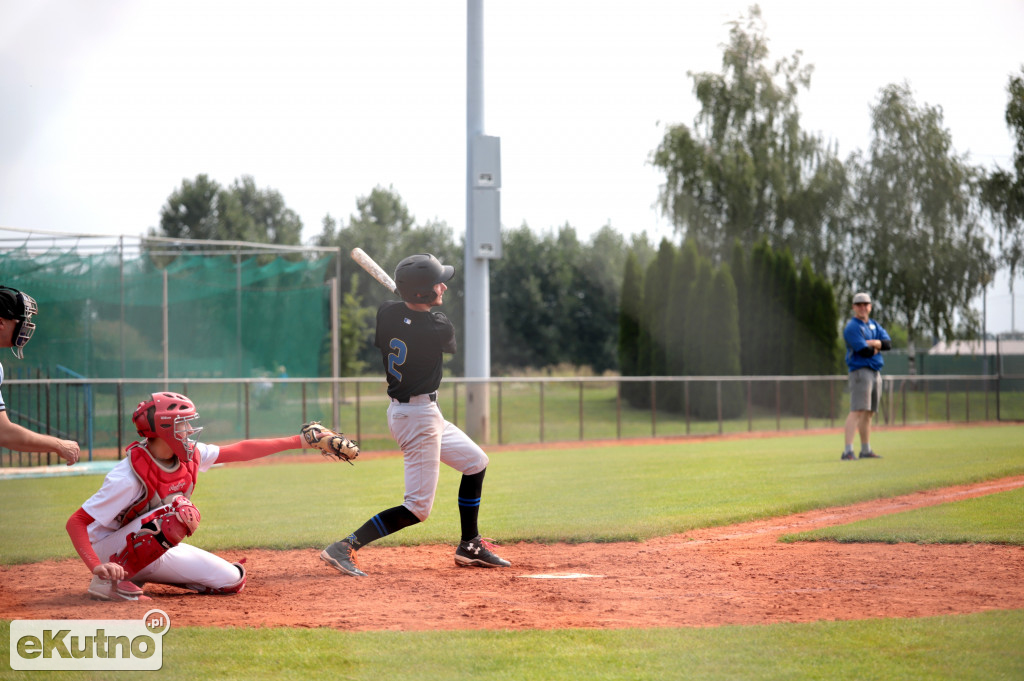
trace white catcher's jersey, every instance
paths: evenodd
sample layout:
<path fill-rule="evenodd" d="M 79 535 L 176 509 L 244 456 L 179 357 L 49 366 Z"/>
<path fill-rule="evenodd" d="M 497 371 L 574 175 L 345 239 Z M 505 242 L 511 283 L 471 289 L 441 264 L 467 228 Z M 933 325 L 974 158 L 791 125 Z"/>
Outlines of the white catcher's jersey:
<path fill-rule="evenodd" d="M 146 491 L 143 484 L 131 469 L 130 460 L 126 458 L 118 462 L 106 476 L 100 489 L 82 504 L 82 509 L 95 519 L 88 528 L 90 542 L 94 544 L 122 528 L 117 519 Z M 196 453 L 200 456 L 199 471 L 204 472 L 209 470 L 216 462 L 220 452 L 220 446 L 196 442 Z"/>

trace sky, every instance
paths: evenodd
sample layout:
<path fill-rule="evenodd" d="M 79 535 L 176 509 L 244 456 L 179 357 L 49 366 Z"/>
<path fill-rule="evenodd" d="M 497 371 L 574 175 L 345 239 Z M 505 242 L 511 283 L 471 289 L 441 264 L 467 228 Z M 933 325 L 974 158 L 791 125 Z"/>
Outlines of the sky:
<path fill-rule="evenodd" d="M 159 223 L 159 210 L 182 181 L 204 173 L 225 186 L 247 174 L 262 188 L 276 189 L 303 221 L 303 242 L 313 240 L 327 214 L 345 223 L 356 210 L 356 201 L 377 186 L 393 188 L 419 223 L 440 219 L 458 234 L 465 230 L 466 138 L 466 3 L 460 0 L 278 0 L 175 0 L 0 0 L 0 227 L 104 235 L 141 235 Z M 656 208 L 662 176 L 648 161 L 670 124 L 692 124 L 698 109 L 689 72 L 719 71 L 730 22 L 745 15 L 752 1 L 628 0 L 484 0 L 484 132 L 501 138 L 501 222 L 507 229 L 526 224 L 539 232 L 570 224 L 584 240 L 605 224 L 627 235 L 644 231 L 656 242 L 674 231 Z M 978 165 L 1010 167 L 1013 142 L 1004 120 L 1009 77 L 1024 67 L 1024 1 L 893 0 L 881 1 L 761 0 L 772 62 L 802 50 L 802 62 L 815 66 L 810 88 L 797 96 L 805 128 L 836 143 L 842 158 L 870 144 L 870 107 L 889 83 L 909 83 L 918 104 L 940 105 L 956 151 Z M 1004 273 L 986 296 L 986 328 L 993 333 L 1024 328 L 1024 281 L 1018 276 L 1014 298 Z"/>

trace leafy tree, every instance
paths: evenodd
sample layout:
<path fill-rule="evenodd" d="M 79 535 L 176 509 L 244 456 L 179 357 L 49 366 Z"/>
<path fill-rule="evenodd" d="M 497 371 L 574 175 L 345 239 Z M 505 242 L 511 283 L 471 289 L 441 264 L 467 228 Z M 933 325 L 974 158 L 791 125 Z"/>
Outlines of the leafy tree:
<path fill-rule="evenodd" d="M 1010 77 L 1008 88 L 1008 102 L 1005 115 L 1006 122 L 1015 138 L 1012 171 L 998 169 L 982 180 L 982 201 L 993 217 L 998 229 L 1001 264 L 1009 267 L 1011 288 L 1018 269 L 1024 260 L 1024 67 L 1021 73 Z"/>
<path fill-rule="evenodd" d="M 688 372 L 685 347 L 688 326 L 694 323 L 697 311 L 689 307 L 689 298 L 690 290 L 697 275 L 698 255 L 696 244 L 692 239 L 686 241 L 677 253 L 669 281 L 669 289 L 665 314 L 667 355 L 666 374 L 673 376 L 685 376 Z M 683 411 L 683 393 L 681 387 L 674 385 L 667 386 L 668 392 L 666 399 L 661 401 L 665 408 L 674 411 Z"/>
<path fill-rule="evenodd" d="M 809 88 L 812 67 L 800 64 L 801 53 L 768 65 L 768 44 L 759 6 L 753 5 L 746 20 L 732 22 L 728 43 L 724 48 L 721 73 L 689 73 L 701 108 L 692 126 L 671 125 L 652 157 L 652 164 L 667 173 L 660 200 L 664 212 L 687 238 L 695 238 L 701 251 L 717 260 L 727 260 L 735 238 L 748 247 L 765 236 L 775 248 L 789 247 L 796 254 L 810 257 L 816 265 L 824 269 L 834 245 L 828 226 L 834 221 L 846 186 L 844 166 L 837 158 L 835 149 L 802 129 L 796 99 L 799 90 Z"/>
<path fill-rule="evenodd" d="M 639 337 L 642 311 L 643 307 L 642 294 L 643 286 L 641 272 L 637 257 L 631 249 L 628 254 L 625 266 L 620 297 L 618 355 L 620 374 L 624 376 L 639 376 Z M 637 383 L 623 383 L 620 388 L 623 398 L 632 403 L 637 399 Z"/>
<path fill-rule="evenodd" d="M 976 327 L 977 315 L 969 305 L 993 274 L 994 262 L 988 251 L 988 239 L 980 222 L 980 208 L 975 198 L 979 172 L 953 150 L 949 131 L 944 128 L 941 108 L 916 104 L 908 85 L 890 85 L 883 89 L 872 111 L 873 138 L 866 164 L 856 159 L 856 192 L 848 256 L 852 281 L 883 303 L 894 320 L 906 325 L 911 343 L 924 332 L 952 337 L 958 316 Z"/>
<path fill-rule="evenodd" d="M 713 272 L 708 298 L 703 302 L 708 314 L 704 331 L 705 336 L 703 370 L 709 376 L 740 376 L 740 338 L 736 288 L 728 264 L 722 264 Z M 732 381 L 720 385 L 723 418 L 733 418 L 743 411 L 743 387 Z M 718 389 L 714 391 L 715 414 L 717 418 Z"/>
<path fill-rule="evenodd" d="M 669 291 L 676 250 L 672 243 L 667 239 L 663 239 L 660 245 L 655 260 L 649 264 L 645 277 L 643 324 L 646 328 L 648 341 L 646 347 L 641 347 L 643 365 L 648 375 L 661 376 L 668 374 L 668 355 L 667 316 L 669 300 Z M 670 386 L 660 384 L 657 398 L 660 403 Z"/>
<path fill-rule="evenodd" d="M 160 211 L 160 230 L 150 230 L 151 235 L 187 239 L 244 241 L 285 245 L 299 245 L 302 225 L 297 214 L 286 206 L 280 193 L 272 189 L 259 189 L 251 176 L 245 176 L 235 181 L 229 188 L 224 188 L 204 174 L 200 174 L 193 180 L 184 179 L 181 187 L 174 190 Z"/>
<path fill-rule="evenodd" d="M 359 376 L 366 367 L 366 362 L 360 359 L 361 352 L 370 342 L 374 321 L 373 310 L 362 306 L 360 298 L 354 293 L 358 288 L 358 274 L 353 273 L 350 278 L 350 285 L 339 307 L 340 363 L 339 371 L 342 376 Z"/>
<path fill-rule="evenodd" d="M 776 368 L 772 354 L 776 351 L 772 329 L 778 318 L 776 314 L 776 303 L 775 254 L 765 240 L 761 240 L 752 248 L 748 281 L 751 314 L 746 322 L 750 327 L 744 337 L 749 344 L 753 363 L 744 369 L 745 373 L 757 375 L 770 375 L 775 373 Z"/>
<path fill-rule="evenodd" d="M 505 234 L 504 257 L 492 263 L 492 335 L 504 341 L 492 347 L 492 363 L 511 368 L 542 367 L 565 363 L 579 367 L 588 366 L 598 373 L 616 367 L 620 287 L 627 254 L 622 237 L 608 227 L 599 230 L 589 243 L 581 243 L 570 225 L 540 236 L 523 225 Z"/>
<path fill-rule="evenodd" d="M 707 302 L 711 299 L 712 283 L 714 274 L 710 259 L 700 258 L 697 264 L 697 271 L 689 292 L 687 307 L 693 311 L 687 324 L 683 348 L 684 362 L 689 376 L 702 376 L 711 375 L 709 369 L 712 365 L 710 344 L 714 342 L 709 333 L 710 318 L 716 313 Z M 713 383 L 696 383 L 691 388 L 691 413 L 700 418 L 713 418 L 717 416 L 716 398 Z"/>
<path fill-rule="evenodd" d="M 790 375 L 794 374 L 792 349 L 795 344 L 795 338 L 797 298 L 797 273 L 792 255 L 788 249 L 776 250 L 774 261 L 774 271 L 771 275 L 774 281 L 772 289 L 773 295 L 768 313 L 773 320 L 768 330 L 769 339 L 766 349 L 772 361 L 768 372 L 777 375 Z"/>
<path fill-rule="evenodd" d="M 563 357 L 561 344 L 563 337 L 565 302 L 562 298 L 571 287 L 572 272 L 565 258 L 568 254 L 558 252 L 556 235 L 549 234 L 542 238 L 535 234 L 525 224 L 504 234 L 504 258 L 493 262 L 491 306 L 492 338 L 502 338 L 501 344 L 492 344 L 492 364 L 508 368 L 543 367 L 557 364 Z"/>
<path fill-rule="evenodd" d="M 575 262 L 575 295 L 579 303 L 576 307 L 572 326 L 569 330 L 573 357 L 577 366 L 589 366 L 598 374 L 617 367 L 616 355 L 617 337 L 616 317 L 618 313 L 622 279 L 627 253 L 623 237 L 607 224 L 596 232 L 590 240 L 581 247 Z"/>
<path fill-rule="evenodd" d="M 222 192 L 220 202 L 220 235 L 213 238 L 287 245 L 296 245 L 300 243 L 302 221 L 293 210 L 287 207 L 281 194 L 276 189 L 258 189 L 252 176 L 244 176 L 233 182 L 230 188 Z"/>

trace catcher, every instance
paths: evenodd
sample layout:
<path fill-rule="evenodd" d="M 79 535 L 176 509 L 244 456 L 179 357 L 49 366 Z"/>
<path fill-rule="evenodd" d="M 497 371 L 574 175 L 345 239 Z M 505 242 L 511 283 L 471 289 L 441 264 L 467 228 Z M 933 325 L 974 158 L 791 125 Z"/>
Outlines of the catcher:
<path fill-rule="evenodd" d="M 136 601 L 145 598 L 142 587 L 147 582 L 167 584 L 202 594 L 234 594 L 243 590 L 246 580 L 245 567 L 183 542 L 200 524 L 201 514 L 190 500 L 200 471 L 207 471 L 216 463 L 247 461 L 288 450 L 315 446 L 326 456 L 348 461 L 359 455 L 358 445 L 316 423 L 306 424 L 297 436 L 268 439 L 251 439 L 224 446 L 195 442 L 195 436 L 203 429 L 197 425 L 198 413 L 190 398 L 171 392 L 157 392 L 138 405 L 131 418 L 142 439 L 126 447 L 126 456 L 107 474 L 99 490 L 71 515 L 65 526 L 75 548 L 93 576 L 87 592 L 95 599 Z"/>

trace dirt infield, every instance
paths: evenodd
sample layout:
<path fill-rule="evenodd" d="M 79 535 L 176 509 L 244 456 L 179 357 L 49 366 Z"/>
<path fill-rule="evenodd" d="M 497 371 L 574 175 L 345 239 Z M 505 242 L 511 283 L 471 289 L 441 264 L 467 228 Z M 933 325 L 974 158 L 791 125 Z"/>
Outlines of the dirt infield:
<path fill-rule="evenodd" d="M 317 549 L 294 551 L 247 550 L 222 552 L 229 561 L 245 558 L 250 577 L 243 593 L 225 597 L 199 596 L 170 587 L 146 585 L 151 601 L 136 603 L 102 603 L 86 597 L 87 576 L 79 559 L 0 568 L 0 619 L 128 619 L 155 607 L 166 611 L 176 626 L 253 626 L 328 627 L 345 630 L 416 630 L 676 627 L 963 614 L 999 608 L 1024 608 L 1024 547 L 988 545 L 778 543 L 780 535 L 1023 487 L 1024 475 L 970 486 L 954 487 L 721 528 L 708 529 L 636 543 L 564 545 L 513 544 L 501 547 L 500 553 L 514 563 L 512 568 L 491 570 L 455 567 L 452 545 L 399 548 L 370 546 L 360 552 L 361 565 L 371 576 L 362 579 L 343 577 L 320 562 Z"/>

